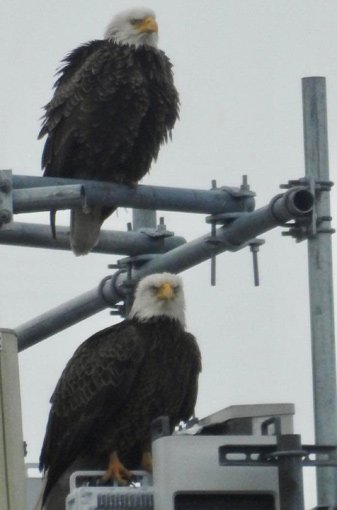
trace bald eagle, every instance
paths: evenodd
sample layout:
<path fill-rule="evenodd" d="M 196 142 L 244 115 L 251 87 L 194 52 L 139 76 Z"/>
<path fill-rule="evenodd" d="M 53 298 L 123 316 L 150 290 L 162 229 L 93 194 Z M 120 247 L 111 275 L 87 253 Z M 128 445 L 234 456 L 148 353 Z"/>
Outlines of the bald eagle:
<path fill-rule="evenodd" d="M 193 415 L 197 394 L 198 375 L 201 369 L 200 353 L 195 337 L 185 330 L 184 299 L 181 277 L 167 273 L 146 276 L 138 285 L 129 318 L 95 334 L 80 345 L 66 366 L 51 398 L 51 408 L 40 459 L 40 469 L 46 472 L 43 500 L 45 510 L 62 509 L 69 486 L 69 473 L 79 469 L 96 469 L 107 470 L 104 479 L 114 479 L 121 485 L 131 478 L 130 469 L 140 468 L 151 469 L 151 449 L 150 424 L 157 417 L 164 415 L 169 416 L 171 432 L 180 421 L 186 420 Z"/>
<path fill-rule="evenodd" d="M 157 48 L 158 38 L 158 27 L 153 10 L 142 8 L 135 8 L 116 15 L 108 26 L 103 40 L 94 40 L 75 49 L 64 60 L 64 65 L 55 84 L 55 92 L 52 99 L 45 107 L 45 115 L 39 138 L 47 136 L 42 156 L 44 176 L 68 177 L 82 179 L 89 179 L 134 185 L 148 172 L 152 161 L 156 160 L 161 144 L 167 141 L 178 117 L 179 99 L 173 81 L 172 66 L 166 55 Z M 107 207 L 93 206 L 71 211 L 70 236 L 71 248 L 76 255 L 88 254 L 97 242 L 102 222 L 115 210 Z M 54 219 L 51 227 L 55 236 Z"/>

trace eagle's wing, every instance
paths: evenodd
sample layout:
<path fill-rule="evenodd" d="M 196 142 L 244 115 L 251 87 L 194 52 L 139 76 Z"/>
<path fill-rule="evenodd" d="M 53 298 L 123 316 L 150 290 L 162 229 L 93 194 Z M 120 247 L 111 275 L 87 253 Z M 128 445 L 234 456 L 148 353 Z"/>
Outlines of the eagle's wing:
<path fill-rule="evenodd" d="M 82 45 L 71 52 L 62 60 L 62 64 L 57 72 L 58 77 L 54 84 L 55 92 L 53 98 L 45 107 L 45 111 L 44 120 L 39 135 L 40 138 L 52 131 L 61 119 L 62 115 L 66 115 L 66 110 L 63 109 L 67 100 L 70 96 L 72 90 L 75 90 L 76 84 L 79 85 L 81 78 L 80 73 L 85 61 L 88 66 L 101 46 L 103 41 L 96 40 Z M 79 94 L 75 100 L 80 100 Z M 74 98 L 73 99 L 73 106 L 75 105 Z M 59 111 L 59 115 L 55 114 Z M 79 87 L 79 93 L 81 87 Z"/>
<path fill-rule="evenodd" d="M 95 427 L 99 418 L 107 414 L 111 417 L 121 407 L 128 397 L 144 355 L 143 346 L 138 335 L 136 327 L 129 321 L 125 321 L 119 324 L 106 329 L 92 336 L 79 347 L 65 368 L 53 394 L 51 400 L 52 405 L 50 413 L 40 459 L 40 469 L 48 470 L 48 484 L 50 488 L 60 475 L 82 450 L 83 446 Z"/>
<path fill-rule="evenodd" d="M 45 169 L 45 175 L 105 180 L 105 174 L 111 170 L 111 161 L 119 161 L 123 154 L 131 150 L 143 119 L 149 108 L 149 99 L 144 79 L 133 64 L 131 53 L 128 46 L 123 46 L 103 41 L 93 41 L 76 49 L 66 57 L 65 64 L 55 85 L 56 89 L 53 98 L 45 107 L 45 117 L 39 137 L 48 134 L 42 157 L 42 165 Z M 119 181 L 119 175 L 111 176 L 109 180 Z M 104 166 L 105 159 L 109 165 Z"/>
<path fill-rule="evenodd" d="M 187 421 L 194 413 L 195 406 L 197 398 L 198 390 L 198 378 L 202 368 L 201 363 L 201 356 L 199 348 L 196 340 L 194 336 L 187 332 L 185 333 L 186 341 L 190 343 L 191 354 L 190 359 L 189 372 L 188 383 L 185 388 L 185 393 L 180 412 L 180 419 L 183 421 Z"/>
<path fill-rule="evenodd" d="M 44 147 L 42 155 L 42 166 L 45 170 L 45 175 L 60 176 L 67 176 L 67 168 L 64 166 L 67 161 L 67 155 L 75 142 L 75 123 L 65 122 L 84 99 L 86 94 L 92 91 L 93 85 L 93 80 L 90 74 L 90 67 L 101 47 L 101 41 L 92 41 L 77 48 L 67 55 L 62 61 L 64 65 L 58 71 L 59 76 L 54 85 L 55 91 L 53 98 L 45 107 L 45 113 L 42 125 L 38 138 L 48 135 Z"/>

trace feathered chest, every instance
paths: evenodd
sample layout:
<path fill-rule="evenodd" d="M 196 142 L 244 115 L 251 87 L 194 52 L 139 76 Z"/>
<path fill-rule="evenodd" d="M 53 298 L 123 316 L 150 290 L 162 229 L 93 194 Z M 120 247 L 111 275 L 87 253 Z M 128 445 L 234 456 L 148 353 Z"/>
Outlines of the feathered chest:
<path fill-rule="evenodd" d="M 186 333 L 177 321 L 165 317 L 161 317 L 144 323 L 139 323 L 138 328 L 139 335 L 144 345 L 144 349 L 146 353 L 146 358 L 159 365 L 176 367 L 180 364 L 182 365 L 193 358 L 195 347 L 192 335 Z"/>
<path fill-rule="evenodd" d="M 172 406 L 179 404 L 184 397 L 185 389 L 190 383 L 191 375 L 198 372 L 199 352 L 192 336 L 185 332 L 173 321 L 164 319 L 162 320 L 154 321 L 150 324 L 140 326 L 140 335 L 144 343 L 145 351 L 143 362 L 139 374 L 138 385 L 144 401 L 154 399 L 158 408 L 164 405 L 166 411 L 169 411 Z"/>
<path fill-rule="evenodd" d="M 171 103 L 171 107 L 177 110 L 178 104 L 178 94 L 174 86 L 173 81 L 172 65 L 166 55 L 162 52 L 153 48 L 141 47 L 137 49 L 129 46 L 123 46 L 105 40 L 98 58 L 100 64 L 97 68 L 97 80 L 105 85 L 107 93 L 109 89 L 113 92 L 121 87 L 127 87 L 127 89 L 140 89 L 153 100 L 157 98 L 164 98 L 164 102 Z M 88 70 L 92 72 L 91 65 Z"/>

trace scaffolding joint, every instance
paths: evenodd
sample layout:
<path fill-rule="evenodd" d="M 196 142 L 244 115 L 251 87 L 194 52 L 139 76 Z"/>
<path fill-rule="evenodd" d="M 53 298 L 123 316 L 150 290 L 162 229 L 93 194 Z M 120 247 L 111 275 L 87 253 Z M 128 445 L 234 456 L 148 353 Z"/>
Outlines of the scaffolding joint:
<path fill-rule="evenodd" d="M 330 191 L 334 184 L 333 181 L 327 180 L 316 179 L 313 177 L 307 178 L 309 177 L 301 177 L 301 178 L 290 180 L 285 184 L 281 184 L 280 187 L 282 189 L 289 189 L 296 186 L 301 186 L 308 187 L 313 193 L 317 192 L 326 191 Z"/>
<path fill-rule="evenodd" d="M 244 212 L 233 212 L 231 213 L 225 213 L 213 214 L 206 217 L 205 222 L 211 225 L 211 235 L 204 241 L 207 243 L 214 246 L 214 248 L 220 245 L 228 245 L 227 240 L 226 242 L 216 237 L 216 228 L 219 224 L 220 226 L 225 227 L 229 225 L 238 218 L 243 215 L 248 214 Z M 211 286 L 216 286 L 216 259 L 215 248 L 213 253 L 210 258 L 211 264 Z M 216 189 L 216 182 L 214 179 L 212 182 L 212 189 Z M 233 251 L 238 248 L 233 246 Z"/>
<path fill-rule="evenodd" d="M 330 192 L 332 187 L 335 184 L 329 180 L 316 179 L 312 176 L 308 177 L 303 177 L 296 180 L 289 180 L 287 184 L 279 186 L 284 189 L 290 189 L 296 186 L 301 186 L 307 189 L 311 193 L 314 198 L 311 210 L 306 214 L 292 222 L 285 225 L 288 231 L 281 234 L 284 236 L 291 236 L 298 242 L 312 238 L 321 233 L 330 234 L 335 233 L 335 229 L 325 225 L 326 223 L 330 223 L 332 219 L 329 215 L 317 216 L 316 200 L 319 200 L 321 192 Z"/>
<path fill-rule="evenodd" d="M 118 315 L 124 318 L 127 316 L 131 308 L 133 301 L 135 287 L 138 282 L 138 278 L 134 278 L 133 273 L 134 270 L 138 270 L 145 264 L 149 262 L 158 256 L 157 254 L 144 254 L 142 255 L 132 256 L 119 259 L 116 264 L 109 264 L 108 269 L 118 269 L 118 270 L 113 277 L 107 277 L 106 279 L 112 278 L 111 284 L 116 292 L 124 303 L 115 305 L 110 313 L 112 315 Z M 120 274 L 126 274 L 126 277 L 122 283 L 118 285 L 118 279 Z M 104 279 L 102 283 L 104 284 Z"/>
<path fill-rule="evenodd" d="M 160 218 L 161 222 L 158 224 L 156 228 L 150 228 L 148 227 L 139 229 L 139 232 L 144 234 L 149 237 L 153 239 L 163 239 L 168 237 L 172 237 L 174 236 L 174 232 L 166 229 L 166 226 L 163 221 L 163 218 Z"/>
<path fill-rule="evenodd" d="M 211 182 L 211 190 L 219 190 L 224 191 L 232 197 L 236 199 L 246 198 L 249 197 L 253 198 L 256 196 L 256 192 L 251 191 L 250 187 L 248 183 L 248 179 L 247 175 L 242 175 L 242 182 L 240 187 L 233 187 L 225 186 L 217 187 L 217 183 L 214 178 Z"/>
<path fill-rule="evenodd" d="M 150 228 L 144 228 L 139 230 L 139 232 L 153 239 L 161 239 L 174 236 L 174 232 L 172 231 L 164 230 L 157 228 L 156 229 Z"/>
<path fill-rule="evenodd" d="M 110 315 L 117 315 L 122 317 L 126 317 L 126 308 L 125 304 L 126 296 L 125 283 L 118 285 L 117 281 L 118 281 L 120 275 L 125 273 L 125 269 L 119 269 L 114 275 L 105 277 L 99 284 L 98 291 L 100 295 L 109 308 L 111 308 Z M 116 301 L 110 301 L 110 300 L 105 291 L 105 287 L 107 282 L 111 282 L 109 288 L 116 294 L 121 298 L 116 304 Z M 108 267 L 110 269 L 115 269 L 119 267 L 117 264 L 109 264 Z M 118 302 L 121 301 L 122 303 Z"/>

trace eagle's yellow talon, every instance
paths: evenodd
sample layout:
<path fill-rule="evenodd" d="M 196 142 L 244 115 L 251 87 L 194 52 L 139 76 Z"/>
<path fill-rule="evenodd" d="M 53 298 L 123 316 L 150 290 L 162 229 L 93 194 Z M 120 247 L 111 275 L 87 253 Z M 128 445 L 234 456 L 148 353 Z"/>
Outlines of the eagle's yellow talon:
<path fill-rule="evenodd" d="M 121 462 L 116 451 L 110 455 L 109 463 L 106 471 L 102 478 L 103 481 L 114 480 L 120 485 L 128 485 L 131 481 L 133 477 L 132 472 L 125 468 L 125 467 Z"/>

